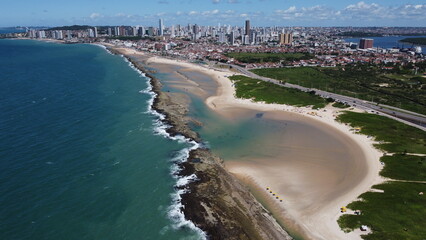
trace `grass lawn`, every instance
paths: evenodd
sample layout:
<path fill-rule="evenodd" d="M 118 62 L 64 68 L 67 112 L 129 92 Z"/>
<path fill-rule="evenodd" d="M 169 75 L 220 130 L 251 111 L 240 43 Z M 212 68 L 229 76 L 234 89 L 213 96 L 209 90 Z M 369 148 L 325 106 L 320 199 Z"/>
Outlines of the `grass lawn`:
<path fill-rule="evenodd" d="M 286 104 L 296 106 L 313 106 L 313 108 L 323 108 L 327 104 L 326 100 L 318 96 L 304 92 L 299 90 L 282 87 L 274 84 L 251 78 L 239 75 L 236 75 L 229 78 L 235 82 L 236 90 L 236 95 L 238 98 L 253 99 L 256 101 L 263 101 L 267 103 L 271 103 Z"/>
<path fill-rule="evenodd" d="M 360 227 L 362 225 L 368 225 L 374 232 L 361 238 L 368 240 L 398 240 L 402 239 L 419 240 L 425 239 L 426 233 L 426 195 L 418 194 L 421 192 L 426 193 L 426 184 L 409 182 L 394 182 L 390 181 L 379 185 L 373 186 L 373 189 L 381 190 L 384 192 L 368 192 L 364 193 L 359 196 L 360 200 L 350 203 L 347 207 L 353 210 L 361 210 L 362 214 L 358 215 L 344 214 L 339 218 L 338 223 L 343 230 L 348 232 Z M 384 177 L 396 180 L 419 181 L 426 181 L 426 157 L 403 154 L 406 151 L 410 153 L 426 153 L 426 132 L 385 117 L 372 114 L 362 113 L 346 112 L 338 117 L 339 121 L 349 124 L 354 127 L 360 127 L 362 134 L 374 136 L 379 141 L 383 142 L 376 145 L 377 148 L 385 150 L 391 153 L 400 152 L 392 156 L 384 156 L 379 160 L 385 163 L 384 169 L 379 173 Z"/>
<path fill-rule="evenodd" d="M 331 77 L 319 71 L 315 68 L 309 67 L 299 67 L 295 68 L 270 68 L 256 69 L 250 70 L 258 75 L 288 82 L 289 83 L 295 84 L 306 87 L 320 89 L 325 88 L 327 84 L 331 84 L 335 82 Z"/>
<path fill-rule="evenodd" d="M 253 69 L 251 71 L 261 76 L 267 77 L 310 88 L 314 88 L 361 99 L 388 105 L 420 113 L 426 114 L 426 88 L 422 86 L 426 83 L 426 81 L 423 77 L 407 74 L 384 74 L 381 68 L 365 66 L 347 66 L 339 68 L 301 67 L 291 68 L 275 68 Z"/>
<path fill-rule="evenodd" d="M 401 153 L 405 152 L 426 154 L 426 132 L 411 126 L 404 124 L 392 119 L 382 116 L 372 114 L 349 112 L 347 112 L 339 116 L 337 120 L 349 124 L 353 127 L 361 127 L 360 133 L 367 135 L 374 136 L 377 141 L 381 141 L 382 143 L 376 145 L 376 147 L 391 153 Z"/>
<path fill-rule="evenodd" d="M 400 154 L 396 154 L 392 156 L 384 156 L 379 160 L 385 163 L 384 167 L 380 174 L 385 177 L 399 180 L 420 181 L 426 181 L 426 156 L 416 156 Z"/>
<path fill-rule="evenodd" d="M 406 183 L 397 182 L 395 183 L 387 183 L 374 186 L 372 188 L 383 190 L 383 193 L 377 192 L 367 192 L 359 196 L 363 201 L 355 201 L 348 205 L 348 208 L 355 210 L 361 210 L 362 215 L 356 215 L 344 214 L 338 221 L 339 225 L 347 232 L 358 228 L 362 225 L 367 225 L 373 230 L 372 234 L 363 236 L 363 239 L 370 240 L 423 240 L 426 236 L 426 223 L 425 219 L 426 213 L 426 194 L 419 195 L 420 192 L 426 192 L 426 184 Z"/>

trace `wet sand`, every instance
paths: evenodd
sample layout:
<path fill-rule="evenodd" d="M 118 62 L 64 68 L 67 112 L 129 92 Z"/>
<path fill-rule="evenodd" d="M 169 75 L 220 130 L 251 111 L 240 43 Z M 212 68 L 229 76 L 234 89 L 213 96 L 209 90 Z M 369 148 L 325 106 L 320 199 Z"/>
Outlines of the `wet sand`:
<path fill-rule="evenodd" d="M 206 98 L 211 90 L 206 89 L 194 79 L 182 76 L 174 82 L 172 86 L 202 97 L 210 108 L 222 117 L 231 122 L 237 123 L 255 115 L 260 112 L 264 121 L 269 121 L 275 125 L 275 131 L 261 134 L 250 149 L 254 154 L 244 154 L 225 159 L 226 168 L 251 187 L 255 194 L 266 200 L 263 201 L 279 220 L 292 229 L 308 239 L 361 239 L 358 231 L 347 234 L 341 231 L 337 223 L 340 208 L 355 200 L 358 195 L 369 190 L 372 185 L 381 181 L 378 175 L 380 169 L 379 158 L 382 154 L 371 146 L 373 141 L 365 136 L 354 134 L 349 127 L 334 121 L 335 116 L 339 110 L 332 108 L 328 108 L 324 111 L 315 111 L 305 108 L 295 108 L 290 106 L 271 104 L 254 103 L 249 100 L 235 99 L 232 83 L 225 77 L 233 73 L 212 70 L 198 65 L 155 57 L 149 60 L 163 66 L 164 69 L 170 69 L 176 66 L 184 67 L 186 71 L 194 71 L 201 72 L 212 77 L 219 84 L 219 88 L 215 96 Z M 266 191 L 267 186 L 274 192 L 275 196 Z M 282 202 L 275 197 L 281 198 Z M 278 127 L 281 123 L 282 128 Z"/>

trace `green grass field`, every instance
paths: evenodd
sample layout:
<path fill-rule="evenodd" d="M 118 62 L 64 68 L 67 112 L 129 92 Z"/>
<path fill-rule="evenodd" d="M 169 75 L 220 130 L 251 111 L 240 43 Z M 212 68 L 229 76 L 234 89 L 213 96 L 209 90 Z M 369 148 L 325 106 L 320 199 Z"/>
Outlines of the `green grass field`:
<path fill-rule="evenodd" d="M 368 114 L 351 112 L 347 112 L 339 116 L 337 120 L 349 124 L 354 127 L 361 127 L 360 133 L 367 135 L 374 136 L 377 141 L 384 142 L 375 146 L 378 148 L 393 153 L 402 153 L 406 152 L 411 153 L 417 153 L 426 154 L 426 132 L 416 128 L 386 117 L 372 114 Z"/>
<path fill-rule="evenodd" d="M 426 82 L 423 77 L 407 74 L 383 74 L 380 69 L 374 67 L 362 66 L 347 66 L 343 68 L 324 68 L 310 67 L 254 69 L 251 71 L 259 75 L 310 88 L 314 88 L 366 100 L 397 107 L 416 112 L 426 114 L 426 89 L 424 85 Z"/>
<path fill-rule="evenodd" d="M 358 228 L 362 225 L 368 225 L 374 233 L 361 237 L 367 240 L 423 240 L 426 236 L 426 223 L 425 219 L 426 213 L 426 195 L 419 195 L 420 192 L 425 192 L 426 184 L 392 182 L 373 186 L 374 189 L 378 189 L 384 191 L 383 193 L 379 192 L 367 192 L 359 196 L 362 200 L 353 202 L 346 207 L 355 210 L 361 210 L 361 215 L 354 215 L 344 214 L 338 221 L 340 226 L 347 232 Z"/>
<path fill-rule="evenodd" d="M 418 194 L 422 192 L 426 193 L 426 184 L 424 183 L 390 181 L 373 187 L 384 192 L 366 192 L 359 196 L 360 200 L 350 203 L 347 207 L 353 210 L 361 210 L 361 215 L 344 214 L 339 218 L 338 223 L 343 230 L 348 232 L 358 228 L 362 225 L 368 225 L 374 232 L 361 238 L 368 240 L 399 240 L 403 239 L 418 240 L 426 239 L 426 223 L 424 219 L 426 215 L 426 195 Z M 349 124 L 353 127 L 361 127 L 360 133 L 372 136 L 381 143 L 376 145 L 377 148 L 385 150 L 390 153 L 399 153 L 381 157 L 380 161 L 386 163 L 380 174 L 385 177 L 393 180 L 410 181 L 426 181 L 426 157 L 409 155 L 411 153 L 426 154 L 426 132 L 385 117 L 372 114 L 362 113 L 346 112 L 338 117 L 339 121 Z"/>
<path fill-rule="evenodd" d="M 417 156 L 400 154 L 396 154 L 392 156 L 384 156 L 379 160 L 385 163 L 384 167 L 380 174 L 385 177 L 399 180 L 416 181 L 426 181 L 426 156 Z"/>
<path fill-rule="evenodd" d="M 313 108 L 323 108 L 327 104 L 326 100 L 318 96 L 297 90 L 283 87 L 274 84 L 251 78 L 239 75 L 230 77 L 230 79 L 235 82 L 236 90 L 236 95 L 238 98 L 253 99 L 256 101 L 263 101 L 267 103 L 271 103 L 286 104 L 296 106 L 313 106 Z"/>
<path fill-rule="evenodd" d="M 303 59 L 311 59 L 313 56 L 306 53 L 238 53 L 234 52 L 232 53 L 226 53 L 225 55 L 230 58 L 233 58 L 243 63 L 253 63 L 274 62 L 279 62 L 283 60 L 287 61 L 291 61 Z"/>

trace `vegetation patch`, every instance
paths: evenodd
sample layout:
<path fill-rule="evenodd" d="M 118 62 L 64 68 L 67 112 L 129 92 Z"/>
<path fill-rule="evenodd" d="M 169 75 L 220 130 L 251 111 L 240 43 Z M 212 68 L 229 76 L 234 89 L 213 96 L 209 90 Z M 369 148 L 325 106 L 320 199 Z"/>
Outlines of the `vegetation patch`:
<path fill-rule="evenodd" d="M 412 44 L 426 45 L 426 38 L 422 38 L 420 37 L 418 38 L 407 38 L 400 40 L 401 42 L 414 43 Z"/>
<path fill-rule="evenodd" d="M 63 26 L 57 27 L 46 29 L 47 31 L 58 30 L 73 30 L 71 31 L 82 30 L 93 29 L 93 27 L 88 25 L 74 25 L 70 26 Z"/>
<path fill-rule="evenodd" d="M 380 174 L 385 177 L 399 180 L 414 181 L 426 181 L 426 156 L 416 156 L 404 154 L 396 154 L 392 156 L 384 156 L 379 160 L 385 164 L 383 169 Z"/>
<path fill-rule="evenodd" d="M 327 104 L 326 100 L 314 94 L 310 93 L 303 92 L 299 90 L 287 88 L 271 83 L 239 75 L 231 76 L 230 79 L 234 81 L 236 89 L 236 95 L 238 98 L 253 99 L 256 101 L 263 101 L 267 103 L 274 103 L 291 105 L 296 106 L 313 106 L 313 108 L 323 108 Z"/>
<path fill-rule="evenodd" d="M 372 186 L 375 188 L 384 192 L 366 192 L 359 196 L 362 200 L 356 201 L 351 203 L 347 207 L 354 210 L 361 210 L 361 215 L 347 214 L 343 215 L 339 218 L 338 222 L 341 228 L 348 232 L 354 229 L 359 229 L 362 225 L 366 225 L 373 231 L 371 234 L 362 236 L 363 239 L 370 240 L 400 240 L 404 239 L 417 240 L 423 240 L 426 235 L 426 221 L 423 220 L 426 215 L 426 196 L 418 193 L 425 192 L 426 184 L 395 182 Z"/>
<path fill-rule="evenodd" d="M 353 127 L 361 127 L 360 133 L 375 137 L 376 141 L 381 142 L 381 143 L 374 145 L 378 148 L 393 153 L 417 153 L 426 154 L 426 132 L 416 128 L 383 116 L 373 114 L 350 112 L 346 112 L 338 116 L 337 120 L 341 122 L 349 124 Z"/>
<path fill-rule="evenodd" d="M 372 136 L 380 143 L 375 146 L 391 153 L 400 152 L 391 156 L 383 156 L 380 160 L 384 165 L 381 175 L 392 180 L 372 187 L 378 191 L 367 192 L 360 195 L 358 200 L 349 204 L 348 208 L 354 210 L 360 210 L 361 214 L 343 214 L 337 222 L 344 231 L 349 232 L 364 225 L 372 229 L 372 234 L 363 235 L 362 238 L 368 240 L 395 240 L 404 239 L 423 240 L 426 235 L 426 222 L 423 218 L 426 214 L 426 183 L 421 183 L 426 181 L 426 157 L 409 154 L 426 154 L 426 132 L 382 116 L 364 113 L 346 112 L 337 117 L 339 121 L 361 129 L 360 133 Z"/>
<path fill-rule="evenodd" d="M 426 114 L 426 86 L 425 79 L 419 75 L 415 75 L 416 71 L 414 65 L 408 65 L 404 66 L 396 65 L 390 65 L 391 69 L 385 68 L 390 66 L 371 66 L 367 64 L 356 64 L 350 66 L 331 68 L 308 67 L 286 68 L 276 68 L 254 69 L 253 72 L 261 76 L 267 77 L 310 88 L 314 88 L 326 91 L 374 102 L 380 104 L 384 104 L 424 114 Z M 426 61 L 415 64 L 419 73 L 426 71 Z"/>
<path fill-rule="evenodd" d="M 340 102 L 336 102 L 331 105 L 334 107 L 343 109 L 348 108 L 351 106 Z"/>
<path fill-rule="evenodd" d="M 240 53 L 232 52 L 230 53 L 226 53 L 225 55 L 230 58 L 233 58 L 243 63 L 257 63 L 270 62 L 291 61 L 300 60 L 305 59 L 305 60 L 314 58 L 312 57 L 314 56 L 308 53 Z"/>

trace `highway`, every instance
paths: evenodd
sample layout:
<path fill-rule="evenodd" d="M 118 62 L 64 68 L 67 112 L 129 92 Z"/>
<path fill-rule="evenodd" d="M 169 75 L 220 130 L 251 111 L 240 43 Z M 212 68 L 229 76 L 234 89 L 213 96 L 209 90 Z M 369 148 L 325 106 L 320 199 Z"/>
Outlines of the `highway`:
<path fill-rule="evenodd" d="M 348 105 L 362 109 L 370 113 L 373 113 L 388 117 L 420 129 L 426 132 L 426 116 L 421 114 L 412 112 L 394 107 L 383 105 L 379 105 L 376 103 L 358 99 L 356 98 L 346 96 L 328 92 L 312 88 L 308 88 L 293 84 L 287 83 L 281 83 L 277 80 L 265 77 L 260 76 L 242 67 L 235 65 L 228 64 L 224 64 L 236 69 L 243 74 L 252 78 L 258 79 L 266 82 L 270 82 L 284 87 L 292 88 L 301 90 L 306 92 L 315 91 L 315 94 L 320 96 L 324 98 L 333 98 L 336 102 L 340 102 L 345 103 Z"/>

